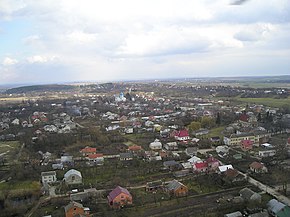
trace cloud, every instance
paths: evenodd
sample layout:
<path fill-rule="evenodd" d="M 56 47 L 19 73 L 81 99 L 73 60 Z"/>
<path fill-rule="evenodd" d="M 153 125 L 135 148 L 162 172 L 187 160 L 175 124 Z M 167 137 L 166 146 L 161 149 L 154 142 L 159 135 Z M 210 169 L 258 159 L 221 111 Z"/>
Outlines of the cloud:
<path fill-rule="evenodd" d="M 275 30 L 275 28 L 273 25 L 265 23 L 257 23 L 259 24 L 249 25 L 242 27 L 242 29 L 234 35 L 234 38 L 241 41 L 249 41 L 247 42 L 264 40 L 271 32 Z"/>
<path fill-rule="evenodd" d="M 19 62 L 15 59 L 9 58 L 10 57 L 5 57 L 2 63 L 3 66 L 11 66 L 16 64 Z"/>
<path fill-rule="evenodd" d="M 130 0 L 114 1 L 88 0 L 84 1 L 76 0 L 0 0 L 0 19 L 4 24 L 1 29 L 7 40 L 7 47 L 5 51 L 0 52 L 0 57 L 13 56 L 18 58 L 13 72 L 20 74 L 24 73 L 26 79 L 42 79 L 44 75 L 37 72 L 44 71 L 51 76 L 84 80 L 108 79 L 158 76 L 161 77 L 174 76 L 181 71 L 185 76 L 196 75 L 201 72 L 205 75 L 213 75 L 229 73 L 242 74 L 239 70 L 234 68 L 242 68 L 250 62 L 248 70 L 252 67 L 252 74 L 257 69 L 262 69 L 268 58 L 263 54 L 281 53 L 270 61 L 274 63 L 266 69 L 275 71 L 274 64 L 275 60 L 281 65 L 279 69 L 282 73 L 282 66 L 286 67 L 288 63 L 282 57 L 290 54 L 284 50 L 290 49 L 289 39 L 290 35 L 290 0 L 260 0 L 252 0 L 238 6 L 229 4 L 232 0 L 185 0 L 181 2 L 177 0 Z M 23 31 L 22 25 L 16 23 L 20 20 L 28 24 Z M 260 57 L 254 63 L 252 53 Z M 28 76 L 27 72 L 31 72 L 34 76 Z M 235 67 L 228 60 L 233 60 Z M 49 73 L 49 69 L 54 72 Z M 8 68 L 12 69 L 11 64 Z"/>
<path fill-rule="evenodd" d="M 14 13 L 26 7 L 26 4 L 21 0 L 20 1 L 16 0 L 1 0 L 0 3 L 0 19 L 6 19 L 4 20 L 10 19 L 13 14 Z"/>
<path fill-rule="evenodd" d="M 37 63 L 45 63 L 53 61 L 56 59 L 56 56 L 46 56 L 37 55 L 28 57 L 27 58 L 28 63 L 32 64 Z"/>

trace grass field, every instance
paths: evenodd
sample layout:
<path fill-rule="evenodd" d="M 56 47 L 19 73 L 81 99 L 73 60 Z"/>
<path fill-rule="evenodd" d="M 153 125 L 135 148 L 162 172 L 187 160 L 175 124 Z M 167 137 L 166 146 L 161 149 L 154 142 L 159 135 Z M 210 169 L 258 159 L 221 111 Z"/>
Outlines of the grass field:
<path fill-rule="evenodd" d="M 235 99 L 238 101 L 246 103 L 250 103 L 262 105 L 273 107 L 277 107 L 280 108 L 286 106 L 290 107 L 290 98 L 283 99 L 265 98 L 244 98 L 236 97 Z"/>
<path fill-rule="evenodd" d="M 258 88 L 290 88 L 290 84 L 288 83 L 267 83 L 251 82 L 244 82 L 246 83 L 241 82 L 240 81 L 239 86 L 243 87 Z"/>

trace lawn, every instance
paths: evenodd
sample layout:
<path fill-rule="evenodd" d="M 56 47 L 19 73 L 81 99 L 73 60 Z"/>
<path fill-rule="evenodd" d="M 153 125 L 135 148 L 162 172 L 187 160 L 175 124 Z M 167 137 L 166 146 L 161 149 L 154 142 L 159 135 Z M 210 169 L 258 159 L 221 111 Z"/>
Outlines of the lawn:
<path fill-rule="evenodd" d="M 219 127 L 218 127 L 211 129 L 209 134 L 207 135 L 210 137 L 221 136 L 222 134 L 221 135 L 222 131 L 226 128 L 223 126 Z"/>
<path fill-rule="evenodd" d="M 16 149 L 20 147 L 20 145 L 18 141 L 11 141 L 7 142 L 8 141 L 4 142 L 0 142 L 0 154 L 5 152 L 10 151 L 14 149 Z"/>
<path fill-rule="evenodd" d="M 26 190 L 30 190 L 35 191 L 40 189 L 40 183 L 35 181 L 31 182 L 32 181 L 28 181 L 16 182 L 11 181 L 9 182 L 0 183 L 0 191 L 5 190 L 21 190 L 25 189 Z"/>

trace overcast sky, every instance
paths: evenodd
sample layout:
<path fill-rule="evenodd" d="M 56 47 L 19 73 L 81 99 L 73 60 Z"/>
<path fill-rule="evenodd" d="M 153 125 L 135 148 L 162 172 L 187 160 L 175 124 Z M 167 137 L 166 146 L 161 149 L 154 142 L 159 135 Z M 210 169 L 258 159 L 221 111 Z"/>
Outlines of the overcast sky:
<path fill-rule="evenodd" d="M 15 83 L 46 83 L 72 81 L 99 81 L 194 77 L 268 75 L 290 75 L 290 0 L 247 0 L 244 4 L 236 5 L 231 4 L 235 0 L 0 0 L 0 84 Z"/>

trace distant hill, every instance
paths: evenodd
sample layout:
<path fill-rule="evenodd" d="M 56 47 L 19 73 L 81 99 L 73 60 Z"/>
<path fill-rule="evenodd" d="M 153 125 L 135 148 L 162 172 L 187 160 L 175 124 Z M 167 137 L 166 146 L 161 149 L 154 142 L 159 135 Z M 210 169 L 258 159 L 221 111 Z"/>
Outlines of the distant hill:
<path fill-rule="evenodd" d="M 68 85 L 61 85 L 53 84 L 51 85 L 39 85 L 25 86 L 21 87 L 13 88 L 6 90 L 6 93 L 9 94 L 17 94 L 21 93 L 36 92 L 42 92 L 46 91 L 48 92 L 61 91 L 65 91 L 72 90 L 76 88 L 76 86 Z"/>

